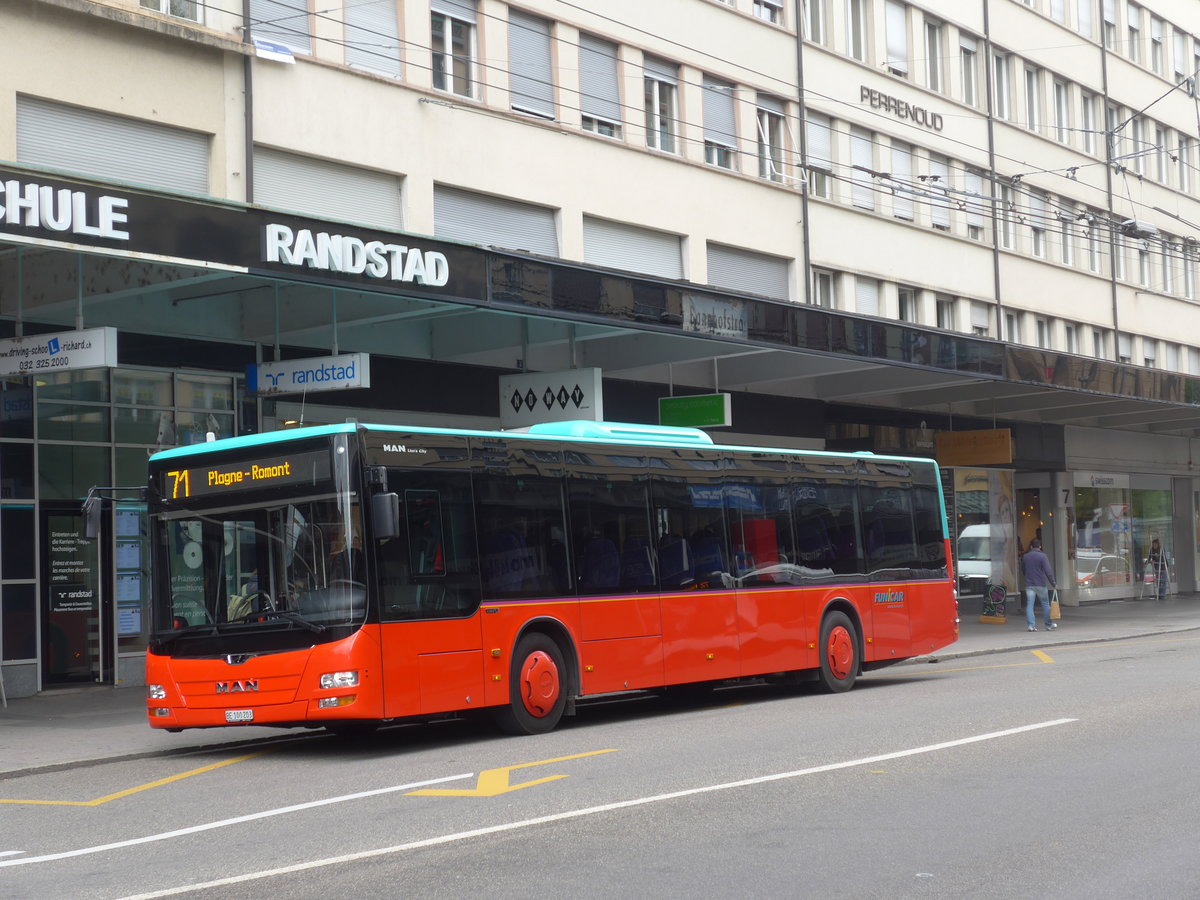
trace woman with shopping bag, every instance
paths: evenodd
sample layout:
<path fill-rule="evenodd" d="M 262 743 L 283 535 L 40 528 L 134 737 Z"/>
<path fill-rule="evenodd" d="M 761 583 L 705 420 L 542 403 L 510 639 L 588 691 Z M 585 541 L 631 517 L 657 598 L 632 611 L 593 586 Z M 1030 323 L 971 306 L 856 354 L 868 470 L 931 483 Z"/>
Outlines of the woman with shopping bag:
<path fill-rule="evenodd" d="M 1033 632 L 1037 631 L 1035 598 L 1039 601 L 1042 608 L 1046 630 L 1054 630 L 1058 625 L 1051 620 L 1049 589 L 1057 587 L 1055 578 L 1047 556 L 1041 549 L 1041 541 L 1035 538 L 1029 543 L 1029 548 L 1020 560 L 1025 580 L 1027 600 L 1026 614 L 1028 631 Z"/>

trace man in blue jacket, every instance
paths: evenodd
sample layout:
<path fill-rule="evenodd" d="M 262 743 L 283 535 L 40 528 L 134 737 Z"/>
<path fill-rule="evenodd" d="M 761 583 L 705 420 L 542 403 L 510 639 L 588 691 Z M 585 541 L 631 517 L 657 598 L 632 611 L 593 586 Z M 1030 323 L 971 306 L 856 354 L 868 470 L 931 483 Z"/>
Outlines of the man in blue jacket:
<path fill-rule="evenodd" d="M 1046 630 L 1054 630 L 1058 625 L 1051 621 L 1050 614 L 1049 589 L 1056 588 L 1056 581 L 1047 556 L 1041 549 L 1041 541 L 1036 538 L 1030 541 L 1029 548 L 1023 556 L 1021 562 L 1026 588 L 1027 605 L 1026 612 L 1028 631 L 1037 632 L 1034 598 L 1040 601 L 1044 617 Z"/>

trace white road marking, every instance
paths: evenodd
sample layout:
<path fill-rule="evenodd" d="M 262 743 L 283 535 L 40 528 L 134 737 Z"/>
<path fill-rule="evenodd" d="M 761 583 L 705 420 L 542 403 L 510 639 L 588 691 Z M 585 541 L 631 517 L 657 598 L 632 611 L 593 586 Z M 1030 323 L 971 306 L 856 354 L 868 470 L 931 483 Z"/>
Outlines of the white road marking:
<path fill-rule="evenodd" d="M 122 848 L 160 841 L 201 832 L 324 806 L 397 792 L 406 792 L 411 790 L 454 781 L 474 778 L 474 772 L 338 796 L 259 812 L 161 833 L 112 843 L 18 860 L 0 861 L 0 867 L 6 867 L 58 860 L 99 853 Z"/>
<path fill-rule="evenodd" d="M 28 851 L 16 850 L 11 850 L 9 851 L 0 851 L 0 856 L 9 856 L 20 855 Z"/>
<path fill-rule="evenodd" d="M 791 779 L 940 751 L 1076 722 L 1075 718 L 1063 718 L 885 754 L 786 772 L 638 798 L 558 813 L 414 841 L 398 845 L 306 862 L 283 867 L 126 897 L 122 900 L 149 900 L 212 888 L 232 885 L 371 858 L 394 854 L 552 823 L 708 793 Z"/>

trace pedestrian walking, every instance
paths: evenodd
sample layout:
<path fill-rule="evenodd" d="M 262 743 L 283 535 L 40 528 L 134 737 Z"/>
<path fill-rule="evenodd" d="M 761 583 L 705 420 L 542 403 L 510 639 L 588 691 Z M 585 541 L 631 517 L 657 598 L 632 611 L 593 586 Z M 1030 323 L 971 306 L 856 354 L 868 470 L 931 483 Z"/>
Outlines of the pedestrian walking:
<path fill-rule="evenodd" d="M 1053 571 L 1047 557 L 1041 548 L 1041 541 L 1036 538 L 1030 541 L 1029 548 L 1020 560 L 1026 585 L 1026 615 L 1028 631 L 1037 632 L 1035 599 L 1040 602 L 1043 613 L 1046 630 L 1054 630 L 1058 625 L 1051 621 L 1050 610 L 1049 590 L 1057 586 Z"/>

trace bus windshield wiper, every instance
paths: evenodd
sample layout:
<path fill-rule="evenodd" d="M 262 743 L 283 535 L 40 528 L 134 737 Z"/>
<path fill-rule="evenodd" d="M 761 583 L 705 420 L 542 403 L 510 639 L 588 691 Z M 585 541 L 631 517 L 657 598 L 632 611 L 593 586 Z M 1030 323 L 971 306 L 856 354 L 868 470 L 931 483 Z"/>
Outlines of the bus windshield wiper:
<path fill-rule="evenodd" d="M 326 630 L 324 625 L 312 622 L 297 613 L 289 610 L 270 609 L 258 612 L 250 612 L 221 624 L 235 624 L 244 623 L 254 620 L 260 620 L 270 618 L 281 618 L 298 625 L 315 633 L 320 633 Z"/>

